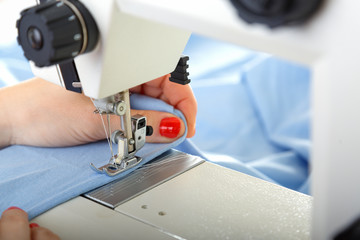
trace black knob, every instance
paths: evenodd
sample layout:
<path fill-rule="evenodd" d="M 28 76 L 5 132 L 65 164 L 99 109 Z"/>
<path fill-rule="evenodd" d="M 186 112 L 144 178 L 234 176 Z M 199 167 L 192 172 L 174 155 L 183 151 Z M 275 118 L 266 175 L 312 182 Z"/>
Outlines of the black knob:
<path fill-rule="evenodd" d="M 42 48 L 43 44 L 43 38 L 41 33 L 39 29 L 35 27 L 30 27 L 27 32 L 27 36 L 29 43 L 33 49 L 37 49 L 38 50 Z"/>
<path fill-rule="evenodd" d="M 153 130 L 152 126 L 146 126 L 146 136 L 151 136 L 153 134 Z"/>
<path fill-rule="evenodd" d="M 90 13 L 83 4 L 76 0 L 60 0 L 62 1 L 51 0 L 36 6 L 23 10 L 20 18 L 17 22 L 18 36 L 18 42 L 22 47 L 26 58 L 34 62 L 37 67 L 49 66 L 70 61 L 80 54 L 88 52 L 94 49 L 98 41 L 99 33 L 96 23 Z"/>
<path fill-rule="evenodd" d="M 231 1 L 237 10 L 240 17 L 244 20 L 249 23 L 261 23 L 266 25 L 272 28 L 288 24 L 300 24 L 304 22 L 310 18 L 319 8 L 321 4 L 324 0 L 231 0 Z"/>

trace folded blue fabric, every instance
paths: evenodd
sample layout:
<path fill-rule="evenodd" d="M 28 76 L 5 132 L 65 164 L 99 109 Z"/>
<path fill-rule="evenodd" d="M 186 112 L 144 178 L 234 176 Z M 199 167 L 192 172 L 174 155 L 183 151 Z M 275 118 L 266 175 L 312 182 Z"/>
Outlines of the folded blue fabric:
<path fill-rule="evenodd" d="M 192 140 L 208 160 L 226 167 L 305 193 L 309 194 L 309 153 L 311 145 L 310 136 L 310 96 L 310 71 L 306 67 L 276 58 L 272 56 L 199 36 L 193 35 L 190 40 L 185 50 L 185 54 L 191 55 L 190 68 L 193 90 L 198 101 L 197 133 Z"/>
<path fill-rule="evenodd" d="M 259 63 L 248 71 L 243 76 L 243 85 L 247 90 L 251 106 L 255 111 L 268 142 L 278 150 L 274 153 L 248 164 L 260 171 L 281 185 L 309 194 L 309 154 L 311 146 L 310 135 L 310 76 L 311 72 L 304 66 L 286 61 L 266 55 L 259 56 Z"/>
<path fill-rule="evenodd" d="M 24 146 L 11 146 L 4 149 L 0 150 L 0 213 L 11 206 L 17 206 L 27 211 L 31 219 L 51 208 L 81 194 L 114 180 L 122 177 L 171 148 L 181 143 L 185 139 L 186 131 L 184 136 L 172 143 L 164 144 L 156 144 L 146 143 L 144 147 L 136 154 L 144 160 L 137 166 L 114 177 L 110 177 L 104 174 L 97 173 L 91 169 L 89 164 L 92 162 L 96 166 L 101 166 L 107 163 L 110 157 L 110 152 L 108 143 L 104 141 L 78 146 L 63 148 L 44 148 Z M 181 112 L 160 100 L 140 95 L 134 94 L 131 97 L 131 104 L 133 109 L 153 110 L 173 113 L 186 121 Z"/>

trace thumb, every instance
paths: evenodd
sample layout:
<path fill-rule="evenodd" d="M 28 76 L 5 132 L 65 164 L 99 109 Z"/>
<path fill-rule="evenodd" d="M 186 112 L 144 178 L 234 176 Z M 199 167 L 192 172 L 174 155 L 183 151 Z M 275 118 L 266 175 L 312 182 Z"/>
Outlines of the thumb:
<path fill-rule="evenodd" d="M 131 110 L 131 115 L 139 114 L 145 116 L 147 119 L 147 125 L 153 127 L 153 132 L 151 136 L 146 136 L 146 142 L 161 143 L 165 143 L 172 142 L 184 135 L 185 131 L 185 125 L 183 121 L 178 117 L 170 113 L 156 111 L 146 110 Z"/>

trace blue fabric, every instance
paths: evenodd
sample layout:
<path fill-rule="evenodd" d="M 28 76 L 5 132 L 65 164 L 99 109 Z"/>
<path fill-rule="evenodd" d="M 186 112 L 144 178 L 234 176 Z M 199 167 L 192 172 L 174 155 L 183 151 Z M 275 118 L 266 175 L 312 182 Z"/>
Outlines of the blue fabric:
<path fill-rule="evenodd" d="M 198 101 L 197 132 L 192 141 L 186 140 L 176 147 L 179 150 L 192 154 L 201 156 L 214 163 L 305 193 L 309 193 L 309 152 L 311 148 L 309 124 L 310 118 L 309 96 L 310 72 L 305 67 L 236 46 L 193 35 L 184 52 L 190 56 L 190 69 L 193 90 Z M 52 207 L 80 194 L 115 179 L 94 172 L 88 167 L 91 161 L 97 166 L 105 164 L 109 155 L 107 143 L 103 141 L 86 145 L 66 148 L 42 148 L 19 146 L 12 146 L 0 151 L 0 212 L 12 205 L 16 205 L 28 211 L 31 218 Z M 10 72 L 15 80 L 23 80 L 33 75 L 27 70 L 25 75 L 18 75 L 17 62 L 9 59 L 17 59 L 28 67 L 18 47 L 14 45 L 10 48 L 0 48 L 0 61 L 8 72 L 2 74 L 0 67 L 0 86 L 8 85 L 8 79 L 1 78 Z M 182 139 L 173 144 L 157 145 L 147 144 L 140 153 L 146 161 L 179 143 Z M 138 95 L 138 100 L 132 100 L 133 108 L 152 109 L 152 102 Z M 171 107 L 158 103 L 158 111 L 174 111 Z"/>
<path fill-rule="evenodd" d="M 23 55 L 22 49 L 18 46 L 19 45 L 15 42 L 9 45 L 0 45 L 0 87 L 8 86 L 9 85 L 13 85 L 19 82 L 33 77 L 29 63 Z"/>
<path fill-rule="evenodd" d="M 104 141 L 78 146 L 62 148 L 43 148 L 24 146 L 10 146 L 0 151 L 0 213 L 11 206 L 17 206 L 28 212 L 30 219 L 59 204 L 79 195 L 116 179 L 120 178 L 169 149 L 184 141 L 186 134 L 183 137 L 172 143 L 166 144 L 156 144 L 146 143 L 144 147 L 136 154 L 144 159 L 138 166 L 113 177 L 97 173 L 90 168 L 90 162 L 99 167 L 107 163 L 110 157 L 110 152 L 108 144 Z M 132 109 L 154 110 L 168 112 L 175 114 L 185 120 L 181 112 L 160 100 L 144 96 L 133 94 L 131 97 Z"/>
<path fill-rule="evenodd" d="M 310 71 L 305 67 L 261 53 L 251 51 L 240 47 L 193 35 L 184 53 L 191 56 L 190 67 L 193 88 L 198 104 L 197 132 L 192 141 L 208 160 L 221 165 L 305 193 L 309 193 L 309 153 L 311 145 L 309 137 L 310 108 L 309 103 Z"/>

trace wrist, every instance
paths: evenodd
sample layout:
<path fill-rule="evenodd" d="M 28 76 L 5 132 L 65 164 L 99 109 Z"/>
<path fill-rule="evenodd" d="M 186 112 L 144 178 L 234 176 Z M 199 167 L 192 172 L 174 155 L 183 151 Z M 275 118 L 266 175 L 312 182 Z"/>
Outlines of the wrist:
<path fill-rule="evenodd" d="M 9 110 L 9 104 L 10 100 L 7 92 L 8 92 L 9 88 L 3 88 L 1 89 L 0 90 L 0 108 L 2 112 L 0 119 L 0 132 L 1 130 L 0 139 L 0 149 L 8 146 L 12 144 L 12 134 L 13 130 L 11 120 L 11 113 Z"/>

